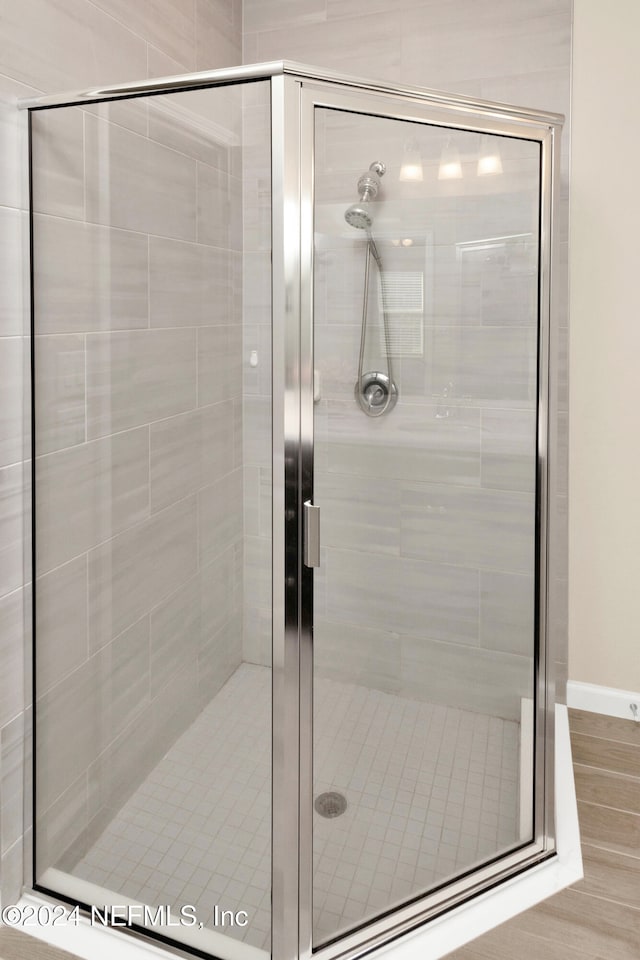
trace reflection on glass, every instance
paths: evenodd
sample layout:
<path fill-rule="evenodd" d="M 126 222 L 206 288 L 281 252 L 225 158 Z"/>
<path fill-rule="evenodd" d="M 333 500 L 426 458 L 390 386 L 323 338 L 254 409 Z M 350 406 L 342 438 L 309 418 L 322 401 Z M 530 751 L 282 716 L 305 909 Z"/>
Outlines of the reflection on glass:
<path fill-rule="evenodd" d="M 537 144 L 318 108 L 316 112 L 314 358 L 323 391 L 315 406 L 315 502 L 322 510 L 323 563 L 316 575 L 314 623 L 314 942 L 316 946 L 530 838 L 532 817 L 531 717 L 533 704 L 539 159 Z M 363 306 L 367 308 L 363 371 L 387 371 L 389 358 L 397 386 L 397 404 L 379 417 L 366 416 L 354 390 L 362 347 Z M 374 158 L 386 165 L 375 196 L 363 201 L 365 226 L 344 219 L 356 186 Z M 480 146 L 488 156 L 498 138 L 501 176 L 477 176 Z M 408 142 L 421 165 L 422 178 L 403 176 Z"/>
<path fill-rule="evenodd" d="M 36 881 L 51 891 L 86 904 L 130 904 L 132 921 L 217 957 L 237 957 L 239 940 L 267 958 L 270 951 L 271 642 L 270 455 L 270 204 L 269 83 L 263 83 L 37 112 L 33 116 L 36 409 Z M 243 257 L 251 264 L 244 276 L 251 295 L 243 300 Z M 243 208 L 252 230 L 241 231 Z"/>

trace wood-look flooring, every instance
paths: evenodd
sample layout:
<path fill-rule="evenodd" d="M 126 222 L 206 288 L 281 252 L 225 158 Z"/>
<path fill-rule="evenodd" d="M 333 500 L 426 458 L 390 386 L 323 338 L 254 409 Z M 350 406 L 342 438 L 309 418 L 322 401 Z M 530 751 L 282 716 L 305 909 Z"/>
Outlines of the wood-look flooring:
<path fill-rule="evenodd" d="M 571 710 L 570 722 L 585 876 L 580 882 L 451 954 L 446 960 L 610 960 L 640 960 L 640 723 Z M 71 954 L 54 948 L 10 928 L 0 928 L 0 960 L 74 960 Z"/>
<path fill-rule="evenodd" d="M 0 930 L 0 960 L 77 960 L 76 956 L 65 951 L 53 947 L 16 929 L 2 926 Z"/>
<path fill-rule="evenodd" d="M 447 960 L 604 960 L 640 960 L 640 723 L 570 709 L 570 725 L 585 877 L 582 881 L 501 926 L 448 956 Z"/>

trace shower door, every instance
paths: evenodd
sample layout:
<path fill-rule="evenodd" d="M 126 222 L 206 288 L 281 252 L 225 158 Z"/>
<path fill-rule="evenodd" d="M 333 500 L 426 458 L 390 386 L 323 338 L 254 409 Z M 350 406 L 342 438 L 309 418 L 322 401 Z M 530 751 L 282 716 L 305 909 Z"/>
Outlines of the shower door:
<path fill-rule="evenodd" d="M 301 419 L 304 546 L 301 623 L 301 951 L 340 957 L 389 935 L 389 911 L 399 932 L 465 887 L 521 862 L 525 849 L 543 851 L 544 748 L 540 740 L 545 706 L 543 637 L 544 554 L 540 521 L 544 514 L 545 360 L 548 293 L 538 267 L 549 208 L 548 141 L 515 123 L 335 89 L 309 86 L 301 95 L 302 245 Z"/>

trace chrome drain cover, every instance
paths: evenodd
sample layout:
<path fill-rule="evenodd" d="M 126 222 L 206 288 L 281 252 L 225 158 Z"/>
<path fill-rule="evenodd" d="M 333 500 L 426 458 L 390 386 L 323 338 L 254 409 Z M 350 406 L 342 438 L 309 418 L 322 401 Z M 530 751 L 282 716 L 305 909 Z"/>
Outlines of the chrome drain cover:
<path fill-rule="evenodd" d="M 344 813 L 347 807 L 347 802 L 345 797 L 340 793 L 333 791 L 329 791 L 321 794 L 316 797 L 314 805 L 315 810 L 323 817 L 328 818 L 334 818 L 339 816 Z"/>

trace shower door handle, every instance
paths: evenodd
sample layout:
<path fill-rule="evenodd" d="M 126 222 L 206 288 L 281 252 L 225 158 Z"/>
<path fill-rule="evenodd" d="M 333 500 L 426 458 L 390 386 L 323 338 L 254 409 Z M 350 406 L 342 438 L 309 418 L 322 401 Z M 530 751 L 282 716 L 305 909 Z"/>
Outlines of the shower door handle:
<path fill-rule="evenodd" d="M 320 566 L 320 508 L 309 500 L 304 502 L 303 525 L 303 559 L 306 566 L 311 568 Z"/>

